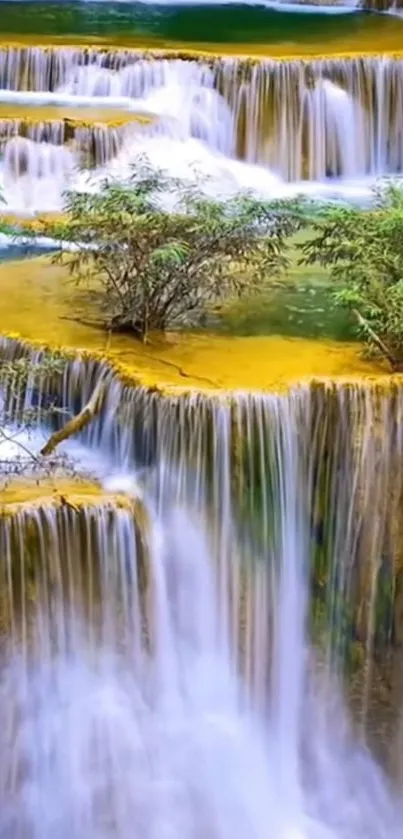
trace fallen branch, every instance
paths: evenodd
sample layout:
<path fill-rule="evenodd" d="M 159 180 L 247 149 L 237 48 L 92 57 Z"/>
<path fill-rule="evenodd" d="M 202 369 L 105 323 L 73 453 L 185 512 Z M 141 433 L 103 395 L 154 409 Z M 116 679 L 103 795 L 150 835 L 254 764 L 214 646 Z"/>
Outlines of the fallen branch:
<path fill-rule="evenodd" d="M 90 423 L 97 414 L 102 406 L 106 382 L 105 377 L 102 377 L 98 382 L 88 402 L 80 412 L 80 413 L 72 418 L 60 429 L 53 434 L 51 436 L 45 445 L 41 450 L 41 455 L 46 456 L 52 453 L 60 443 L 81 431 Z"/>

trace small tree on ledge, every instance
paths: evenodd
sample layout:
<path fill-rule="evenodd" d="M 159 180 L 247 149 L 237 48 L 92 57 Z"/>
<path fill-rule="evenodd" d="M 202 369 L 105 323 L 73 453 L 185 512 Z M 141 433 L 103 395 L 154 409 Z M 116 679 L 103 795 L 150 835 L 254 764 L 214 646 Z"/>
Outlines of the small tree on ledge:
<path fill-rule="evenodd" d="M 374 192 L 374 201 L 368 210 L 354 207 L 340 208 L 329 208 L 313 220 L 309 238 L 302 247 L 303 257 L 301 261 L 307 264 L 317 263 L 327 267 L 334 286 L 334 295 L 337 303 L 350 309 L 356 321 L 360 336 L 365 340 L 369 350 L 386 359 L 394 372 L 403 372 L 403 188 L 393 183 L 384 187 L 380 186 Z"/>
<path fill-rule="evenodd" d="M 253 293 L 268 278 L 279 274 L 287 265 L 286 249 L 287 239 L 301 223 L 297 214 L 288 212 L 279 204 L 269 204 L 244 196 L 224 202 L 205 199 L 179 182 L 143 165 L 129 183 L 105 181 L 99 191 L 91 193 L 69 193 L 66 197 L 66 216 L 59 224 L 45 223 L 44 233 L 72 243 L 75 250 L 58 252 L 54 260 L 67 266 L 78 283 L 90 278 L 101 304 L 102 325 L 110 331 L 130 331 L 146 342 L 149 331 L 173 329 L 197 324 L 211 307 L 230 297 Z M 164 211 L 161 200 L 163 195 L 175 195 L 177 207 L 171 212 Z"/>

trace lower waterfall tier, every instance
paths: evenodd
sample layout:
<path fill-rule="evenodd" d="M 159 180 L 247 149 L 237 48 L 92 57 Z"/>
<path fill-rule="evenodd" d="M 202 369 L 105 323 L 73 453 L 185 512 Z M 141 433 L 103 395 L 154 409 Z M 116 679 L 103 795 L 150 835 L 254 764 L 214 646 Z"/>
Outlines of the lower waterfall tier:
<path fill-rule="evenodd" d="M 4 182 L 9 187 L 23 176 L 27 176 L 32 180 L 59 177 L 67 179 L 74 165 L 81 168 L 89 168 L 105 165 L 118 155 L 123 145 L 142 131 L 153 132 L 148 119 L 127 114 L 113 121 L 109 111 L 110 123 L 104 125 L 91 118 L 91 113 L 88 120 L 74 118 L 50 119 L 46 120 L 34 119 L 30 115 L 23 118 L 0 118 L 0 152 L 3 158 Z"/>
<path fill-rule="evenodd" d="M 116 602 L 110 607 L 115 614 L 121 609 L 126 593 L 127 574 L 132 574 L 134 586 L 145 593 L 147 574 L 147 516 L 140 502 L 121 495 L 112 496 L 70 484 L 70 492 L 60 480 L 46 496 L 46 486 L 23 485 L 20 481 L 0 489 L 0 635 L 2 648 L 19 643 L 24 658 L 44 653 L 45 633 L 55 653 L 65 654 L 67 649 L 65 645 L 71 629 L 67 624 L 73 611 L 79 620 L 88 623 L 89 631 L 101 631 L 106 616 L 102 613 L 108 599 L 113 600 L 112 589 L 116 591 Z M 120 556 L 117 567 L 112 561 L 119 547 L 128 554 Z M 110 568 L 102 566 L 109 556 L 111 561 Z M 121 640 L 121 626 L 114 641 Z M 128 563 L 130 557 L 130 569 L 125 569 L 122 563 Z"/>
<path fill-rule="evenodd" d="M 14 427 L 36 408 L 40 428 L 42 407 L 50 403 L 60 409 L 44 428 L 47 432 L 81 409 L 100 377 L 105 381 L 103 409 L 75 441 L 75 456 L 84 469 L 88 457 L 108 493 L 77 503 L 63 493 L 49 504 L 10 504 L 0 516 L 0 834 L 6 838 L 127 839 L 138 831 L 147 839 L 169 835 L 197 839 L 201 827 L 212 839 L 258 837 L 321 839 L 400 839 L 402 806 L 398 784 L 400 743 L 403 538 L 402 527 L 403 387 L 395 382 L 388 387 L 314 385 L 294 388 L 282 396 L 246 393 L 169 395 L 125 385 L 103 362 L 75 356 L 56 372 L 2 391 L 7 416 Z M 39 369 L 43 356 L 14 340 L 2 341 L 1 361 L 28 357 Z M 375 747 L 394 779 L 392 786 L 365 743 Z M 354 715 L 351 723 L 342 696 L 345 690 Z"/>
<path fill-rule="evenodd" d="M 141 497 L 147 497 L 157 516 L 176 502 L 206 519 L 212 553 L 220 564 L 239 554 L 243 562 L 258 564 L 262 555 L 277 563 L 279 552 L 297 549 L 287 540 L 301 538 L 305 561 L 311 565 L 314 602 L 319 610 L 316 617 L 329 619 L 338 636 L 341 604 L 333 598 L 339 590 L 351 639 L 364 644 L 381 643 L 387 638 L 403 641 L 400 587 L 403 580 L 402 477 L 399 466 L 403 448 L 403 390 L 400 377 L 385 379 L 374 385 L 317 383 L 294 387 L 282 396 L 246 392 L 198 394 L 135 387 L 118 369 L 117 374 L 102 361 L 76 355 L 55 372 L 41 374 L 37 383 L 28 378 L 18 392 L 9 384 L 3 393 L 6 421 L 23 425 L 25 415 L 37 411 L 39 424 L 48 404 L 55 406 L 48 422 L 48 434 L 84 409 L 100 379 L 104 390 L 101 412 L 76 437 L 75 461 L 84 467 L 92 451 L 91 467 L 103 482 L 111 474 L 115 486 L 139 487 L 137 477 L 141 475 Z M 24 358 L 40 368 L 44 354 L 14 340 L 1 341 L 2 363 Z M 381 578 L 385 600 L 378 604 L 377 593 Z M 69 454 L 70 440 L 60 446 L 61 453 Z M 291 520 L 285 531 L 283 504 Z M 239 591 L 239 579 L 230 584 L 230 592 Z M 328 587 L 337 586 L 327 601 Z"/>

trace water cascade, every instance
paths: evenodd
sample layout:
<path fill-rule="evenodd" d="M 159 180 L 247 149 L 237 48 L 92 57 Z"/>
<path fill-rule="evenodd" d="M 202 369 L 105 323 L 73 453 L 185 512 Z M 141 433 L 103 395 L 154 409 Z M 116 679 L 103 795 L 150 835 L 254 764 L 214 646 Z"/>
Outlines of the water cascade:
<path fill-rule="evenodd" d="M 26 168 L 30 168 L 30 161 L 20 159 L 29 156 L 29 150 L 43 145 L 58 146 L 67 146 L 77 154 L 80 164 L 88 168 L 92 166 L 102 166 L 116 156 L 124 144 L 130 141 L 135 133 L 156 130 L 157 126 L 136 120 L 131 120 L 129 116 L 126 122 L 105 124 L 87 123 L 74 119 L 59 119 L 43 121 L 33 121 L 29 119 L 13 118 L 0 120 L 0 147 L 3 151 L 6 167 L 8 162 L 15 176 Z M 27 139 L 30 143 L 22 143 L 20 138 Z"/>
<path fill-rule="evenodd" d="M 101 172 L 131 143 L 162 135 L 169 136 L 169 125 L 159 126 L 157 121 L 132 119 L 115 124 L 89 124 L 82 121 L 65 119 L 42 121 L 9 118 L 0 120 L 0 152 L 2 156 L 3 193 L 10 210 L 26 210 L 38 208 L 38 195 L 41 209 L 55 210 L 62 207 L 62 194 L 69 184 L 77 183 L 80 171 L 84 173 L 84 182 L 89 171 L 99 168 Z"/>
<path fill-rule="evenodd" d="M 87 166 L 89 158 L 99 167 L 101 177 L 108 173 L 109 160 L 113 159 L 112 173 L 126 174 L 139 153 L 148 153 L 155 162 L 180 174 L 189 173 L 193 163 L 206 172 L 244 186 L 258 186 L 269 194 L 284 190 L 287 182 L 334 183 L 341 179 L 347 183 L 403 171 L 403 61 L 391 58 L 359 58 L 279 61 L 269 60 L 254 61 L 229 58 L 204 59 L 146 54 L 126 49 L 110 50 L 79 48 L 0 48 L 0 102 L 16 101 L 34 104 L 116 107 L 155 116 L 159 122 L 139 131 L 97 128 L 89 144 L 96 154 L 84 155 L 83 165 Z M 60 143 L 59 128 L 36 130 L 49 144 Z M 86 142 L 76 130 L 78 145 L 86 147 Z M 79 187 L 80 177 L 70 176 L 70 182 Z M 25 134 L 30 139 L 37 139 L 33 130 Z"/>
<path fill-rule="evenodd" d="M 44 503 L 10 504 L 5 507 L 0 526 L 0 540 L 2 561 L 0 570 L 1 590 L 0 623 L 3 635 L 12 636 L 26 663 L 44 643 L 51 644 L 48 653 L 67 647 L 72 626 L 63 621 L 63 611 L 76 611 L 85 615 L 89 630 L 96 613 L 101 613 L 98 623 L 100 633 L 105 628 L 106 618 L 103 612 L 109 598 L 113 613 L 107 621 L 116 628 L 115 644 L 123 638 L 115 619 L 124 599 L 129 600 L 131 596 L 124 588 L 125 572 L 118 566 L 109 569 L 98 564 L 98 558 L 119 548 L 124 562 L 124 548 L 128 546 L 132 565 L 133 589 L 137 592 L 146 588 L 145 537 L 145 518 L 139 505 L 124 497 L 103 497 L 92 499 L 83 497 L 74 503 L 58 504 L 56 499 Z M 110 592 L 115 589 L 116 599 L 104 597 L 107 585 Z M 138 618 L 142 607 L 137 601 L 135 607 Z M 36 629 L 41 632 L 40 640 L 36 636 Z"/>
<path fill-rule="evenodd" d="M 402 613 L 403 535 L 401 531 L 403 428 L 403 388 L 320 384 L 292 389 L 287 395 L 171 395 L 125 385 L 102 362 L 80 359 L 67 362 L 63 372 L 3 395 L 14 423 L 28 407 L 54 400 L 74 414 L 84 404 L 101 375 L 107 387 L 102 412 L 68 450 L 82 468 L 89 464 L 108 491 L 107 498 L 78 503 L 68 497 L 55 502 L 8 504 L 0 511 L 1 581 L 0 836 L 125 839 L 140 831 L 144 837 L 209 835 L 320 839 L 399 839 L 403 810 L 397 789 L 399 773 L 389 782 L 368 749 L 379 680 L 393 693 L 380 754 L 390 772 L 401 699 L 396 659 L 403 636 Z M 346 665 L 352 675 L 351 724 L 340 697 Z M 2 356 L 15 359 L 31 352 L 16 341 L 2 341 Z"/>

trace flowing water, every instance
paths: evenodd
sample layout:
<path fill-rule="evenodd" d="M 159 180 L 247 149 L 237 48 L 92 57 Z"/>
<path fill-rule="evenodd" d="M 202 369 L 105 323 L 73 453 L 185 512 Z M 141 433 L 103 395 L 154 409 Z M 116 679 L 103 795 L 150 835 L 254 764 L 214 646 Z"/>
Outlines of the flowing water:
<path fill-rule="evenodd" d="M 208 194 L 225 196 L 246 188 L 266 197 L 292 196 L 301 192 L 321 197 L 367 202 L 376 179 L 386 176 L 401 177 L 403 160 L 402 116 L 403 62 L 391 57 L 338 58 L 341 52 L 399 52 L 403 36 L 402 21 L 361 11 L 351 15 L 323 15 L 321 7 L 307 15 L 239 3 L 215 6 L 172 4 L 3 2 L 0 66 L 0 186 L 8 212 L 27 213 L 62 209 L 65 189 L 94 189 L 105 176 L 127 177 L 139 157 L 147 155 L 152 163 L 184 179 L 197 180 Z M 81 109 L 82 119 L 69 120 L 62 115 L 65 108 Z M 196 48 L 212 54 L 198 57 L 182 50 Z M 17 106 L 24 111 L 22 117 L 11 117 L 8 112 Z M 135 119 L 141 112 L 151 119 L 148 125 Z M 111 115 L 100 120 L 97 116 L 101 107 Z M 144 45 L 161 50 L 158 56 L 144 49 Z M 323 43 L 330 58 L 314 58 L 324 52 Z M 245 58 L 233 58 L 232 53 L 247 53 Z M 28 46 L 11 45 L 21 38 Z M 247 52 L 261 56 L 251 62 Z M 283 55 L 303 56 L 284 60 Z"/>
<path fill-rule="evenodd" d="M 370 184 L 383 175 L 401 175 L 403 163 L 403 61 L 390 58 L 339 59 L 274 61 L 263 59 L 252 64 L 242 59 L 187 60 L 180 58 L 155 58 L 130 50 L 66 48 L 0 48 L 0 103 L 82 107 L 88 122 L 91 118 L 91 106 L 117 108 L 127 113 L 127 123 L 116 125 L 111 111 L 111 126 L 71 125 L 58 119 L 30 123 L 30 119 L 4 119 L 0 124 L 0 138 L 3 151 L 0 180 L 9 211 L 61 209 L 63 192 L 68 186 L 86 190 L 106 176 L 127 177 L 139 156 L 146 154 L 154 164 L 184 179 L 198 179 L 205 190 L 223 195 L 248 187 L 265 196 L 291 195 L 303 191 L 316 195 L 366 195 Z M 145 115 L 151 122 L 141 123 L 129 112 Z"/>
<path fill-rule="evenodd" d="M 402 821 L 399 773 L 384 752 L 385 769 L 381 769 L 365 742 L 371 742 L 372 694 L 377 655 L 386 669 L 388 655 L 402 636 L 400 605 L 400 530 L 403 391 L 359 388 L 297 388 L 286 396 L 168 397 L 126 387 L 100 365 L 79 361 L 69 364 L 57 389 L 60 403 L 76 412 L 101 374 L 108 386 L 102 414 L 67 451 L 82 469 L 96 470 L 108 495 L 80 506 L 74 503 L 16 507 L 0 519 L 0 608 L 2 669 L 0 715 L 0 837 L 22 837 L 175 837 L 269 837 L 273 839 L 399 839 Z M 343 664 L 357 645 L 362 652 L 357 695 L 352 698 L 352 723 L 343 700 Z M 55 395 L 55 382 L 44 380 L 39 392 L 29 384 L 19 400 L 11 404 L 15 423 L 21 410 Z M 388 745 L 396 745 L 401 697 L 398 678 Z M 6 341 L 2 351 L 15 356 L 26 350 Z M 386 601 L 379 601 L 382 579 L 387 581 Z"/>
<path fill-rule="evenodd" d="M 102 364 L 78 359 L 67 363 L 63 374 L 27 381 L 18 393 L 0 392 L 8 439 L 0 438 L 0 464 L 7 475 L 23 468 L 39 486 L 37 496 L 14 495 L 0 511 L 0 839 L 230 839 L 401 839 L 403 819 L 401 741 L 403 610 L 402 496 L 403 388 L 301 386 L 282 396 L 254 394 L 169 395 L 126 386 Z M 310 45 L 334 42 L 334 55 L 362 26 L 372 44 L 374 31 L 400 36 L 400 21 L 376 15 L 294 15 L 234 4 L 222 9 L 98 3 L 1 3 L 3 41 L 0 50 L 0 184 L 8 211 L 27 212 L 62 209 L 65 188 L 94 189 L 105 175 L 127 176 L 140 154 L 184 179 L 199 179 L 205 191 L 223 196 L 247 188 L 268 197 L 300 192 L 365 200 L 378 176 L 400 176 L 403 168 L 403 61 L 397 57 L 310 58 Z M 64 459 L 56 467 L 100 482 L 102 490 L 55 493 L 43 480 L 27 450 L 36 454 L 51 430 L 46 408 L 55 401 L 63 419 L 84 407 L 100 377 L 106 382 L 104 404 L 98 417 L 74 440 L 59 448 Z M 219 47 L 226 41 L 256 44 L 257 60 L 232 57 Z M 195 33 L 216 55 L 190 56 L 181 52 Z M 1 340 L 1 358 L 24 358 L 29 351 L 16 341 Z M 298 42 L 306 59 L 276 60 L 276 42 L 298 55 Z M 35 37 L 27 46 L 11 44 L 16 35 Z M 138 47 L 146 41 L 164 49 L 158 55 Z M 99 120 L 101 107 L 111 116 Z"/>

